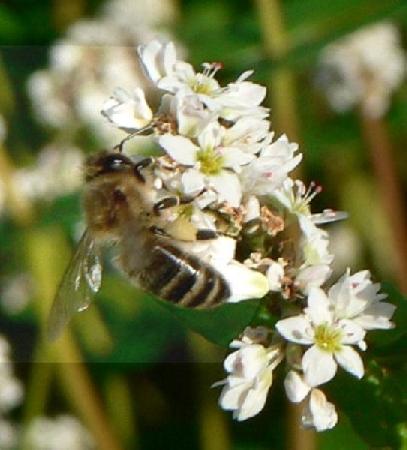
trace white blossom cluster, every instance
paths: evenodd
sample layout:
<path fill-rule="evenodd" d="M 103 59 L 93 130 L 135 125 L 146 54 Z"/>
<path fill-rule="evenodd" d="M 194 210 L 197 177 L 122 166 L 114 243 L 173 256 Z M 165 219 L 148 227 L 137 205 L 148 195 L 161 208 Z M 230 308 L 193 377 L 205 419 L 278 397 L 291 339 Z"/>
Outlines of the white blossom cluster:
<path fill-rule="evenodd" d="M 360 106 L 366 115 L 374 118 L 383 116 L 389 107 L 391 95 L 401 84 L 405 79 L 407 67 L 407 58 L 401 44 L 401 36 L 396 26 L 390 23 L 378 23 L 359 30 L 326 47 L 323 51 L 320 58 L 320 71 L 318 79 L 325 91 L 327 98 L 333 109 L 340 112 L 345 111 L 355 106 Z"/>
<path fill-rule="evenodd" d="M 23 197 L 34 201 L 38 200 L 51 201 L 61 196 L 69 194 L 78 190 L 82 184 L 82 172 L 81 168 L 84 161 L 84 154 L 78 147 L 71 145 L 50 144 L 42 149 L 39 153 L 35 162 L 33 165 L 18 169 L 13 174 L 12 181 L 15 191 Z"/>
<path fill-rule="evenodd" d="M 152 163 L 145 170 L 150 172 L 154 200 L 177 196 L 181 202 L 162 211 L 166 231 L 182 245 L 216 267 L 229 283 L 231 290 L 230 302 L 260 297 L 270 316 L 280 318 L 274 326 L 248 328 L 240 338 L 232 342 L 231 347 L 237 349 L 225 359 L 226 379 L 216 384 L 224 386 L 219 400 L 222 408 L 233 411 L 235 419 L 244 420 L 257 414 L 264 406 L 276 366 L 285 361 L 288 369 L 285 383 L 288 399 L 293 402 L 307 401 L 302 423 L 321 431 L 333 427 L 337 420 L 336 412 L 319 387 L 333 378 L 339 365 L 360 379 L 363 375 L 363 363 L 356 349 L 366 349 L 364 338 L 367 330 L 390 328 L 394 306 L 382 301 L 386 296 L 379 293 L 380 286 L 371 282 L 369 272 L 347 273 L 327 290 L 325 286 L 330 275 L 333 256 L 328 249 L 328 233 L 317 225 L 338 218 L 341 214 L 328 210 L 320 214 L 311 214 L 310 202 L 321 189 L 312 183 L 308 188 L 299 180 L 292 179 L 288 174 L 302 161 L 296 144 L 290 143 L 286 136 L 276 138 L 270 128 L 267 108 L 260 106 L 266 94 L 265 88 L 248 80 L 252 72 L 245 72 L 234 82 L 222 87 L 214 77 L 222 65 L 204 63 L 202 72 L 196 72 L 191 65 L 177 58 L 174 45 L 155 40 L 138 48 L 140 58 L 148 75 L 161 95 L 161 103 L 154 112 L 147 102 L 143 90 L 136 86 L 130 92 L 120 89 L 104 104 L 103 113 L 113 124 L 129 133 L 149 134 L 154 149 Z M 193 240 L 201 229 L 214 231 L 218 237 L 207 241 Z"/>
<path fill-rule="evenodd" d="M 91 450 L 96 448 L 94 441 L 92 437 L 87 430 L 75 417 L 64 414 L 54 418 L 40 417 L 35 418 L 30 424 L 27 431 L 26 439 L 30 446 L 29 448 L 33 450 Z"/>
<path fill-rule="evenodd" d="M 67 29 L 64 36 L 51 47 L 49 68 L 34 72 L 28 81 L 28 89 L 34 109 L 35 116 L 48 126 L 60 131 L 64 140 L 70 143 L 81 128 L 88 128 L 98 141 L 107 146 L 117 141 L 123 134 L 101 120 L 99 112 L 106 94 L 118 86 L 129 87 L 140 84 L 146 86 L 146 81 L 133 54 L 135 46 L 148 41 L 159 33 L 166 38 L 165 28 L 175 20 L 175 8 L 171 0 L 110 0 L 96 19 L 83 19 L 76 22 Z"/>

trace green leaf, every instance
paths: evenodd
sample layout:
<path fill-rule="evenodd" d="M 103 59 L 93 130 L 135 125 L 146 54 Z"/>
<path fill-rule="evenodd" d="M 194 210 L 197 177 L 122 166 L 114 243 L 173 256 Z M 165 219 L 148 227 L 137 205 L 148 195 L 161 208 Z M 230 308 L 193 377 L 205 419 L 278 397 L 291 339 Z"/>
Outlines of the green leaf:
<path fill-rule="evenodd" d="M 405 421 L 407 408 L 407 386 L 405 382 L 407 375 L 407 371 L 403 364 L 379 364 L 375 359 L 365 364 L 366 373 L 363 379 L 359 381 L 342 371 L 328 387 L 328 397 L 348 416 L 355 431 L 367 442 L 375 448 L 400 448 L 400 424 Z"/>
<path fill-rule="evenodd" d="M 343 414 L 341 414 L 337 425 L 331 430 L 318 434 L 318 450 L 369 450 L 368 446 L 354 431 L 348 418 Z"/>
<path fill-rule="evenodd" d="M 233 304 L 225 304 L 215 308 L 206 310 L 199 310 L 188 308 L 179 307 L 151 296 L 152 301 L 158 302 L 169 311 L 186 326 L 191 329 L 200 334 L 210 341 L 220 346 L 227 347 L 229 343 L 241 333 L 244 328 L 250 324 L 258 311 L 260 300 L 248 300 Z"/>

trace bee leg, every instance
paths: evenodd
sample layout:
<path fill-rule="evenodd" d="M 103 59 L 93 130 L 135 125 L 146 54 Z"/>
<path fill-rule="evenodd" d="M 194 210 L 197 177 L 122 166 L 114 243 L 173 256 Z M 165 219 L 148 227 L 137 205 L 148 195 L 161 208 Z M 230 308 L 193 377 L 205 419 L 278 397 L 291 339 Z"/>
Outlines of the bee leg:
<path fill-rule="evenodd" d="M 148 157 L 134 164 L 134 173 L 137 178 L 142 182 L 145 182 L 145 178 L 141 172 L 142 170 L 143 169 L 151 164 L 153 160 L 151 157 Z"/>
<path fill-rule="evenodd" d="M 169 234 L 163 229 L 159 227 L 156 226 L 152 226 L 148 229 L 154 234 L 160 236 L 169 237 Z"/>
<path fill-rule="evenodd" d="M 198 231 L 197 229 L 196 240 L 210 240 L 215 239 L 218 237 L 218 233 L 214 230 L 208 229 L 199 229 Z"/>
<path fill-rule="evenodd" d="M 191 203 L 198 197 L 203 194 L 206 190 L 206 188 L 203 188 L 199 193 L 193 196 L 186 197 L 182 197 L 179 202 L 181 204 L 187 204 Z"/>
<path fill-rule="evenodd" d="M 162 210 L 172 207 L 176 206 L 179 204 L 179 200 L 177 197 L 173 196 L 174 197 L 167 197 L 161 200 L 154 204 L 153 208 L 153 212 L 157 215 L 159 215 Z"/>

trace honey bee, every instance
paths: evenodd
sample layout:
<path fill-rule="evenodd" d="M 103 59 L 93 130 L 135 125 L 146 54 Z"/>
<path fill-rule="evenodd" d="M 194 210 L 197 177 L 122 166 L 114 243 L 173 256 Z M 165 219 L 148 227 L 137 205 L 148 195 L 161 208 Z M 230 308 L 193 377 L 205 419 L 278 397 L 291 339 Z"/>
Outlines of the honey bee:
<path fill-rule="evenodd" d="M 209 264 L 201 260 L 196 256 L 181 249 L 174 237 L 166 231 L 168 221 L 165 217 L 164 211 L 179 204 L 180 200 L 176 197 L 166 197 L 158 201 L 154 197 L 152 172 L 145 169 L 154 162 L 151 157 L 135 162 L 120 152 L 112 151 L 103 151 L 88 158 L 85 167 L 86 182 L 84 190 L 83 203 L 87 227 L 58 288 L 50 313 L 48 324 L 48 337 L 52 340 L 58 336 L 73 314 L 86 309 L 101 286 L 102 268 L 101 247 L 106 243 L 114 243 L 117 250 L 117 263 L 129 279 L 144 290 L 153 294 L 162 299 L 184 307 L 207 308 L 217 306 L 230 296 L 230 288 L 223 276 Z M 217 239 L 216 231 L 208 230 L 196 230 L 195 236 L 188 236 L 188 240 Z"/>

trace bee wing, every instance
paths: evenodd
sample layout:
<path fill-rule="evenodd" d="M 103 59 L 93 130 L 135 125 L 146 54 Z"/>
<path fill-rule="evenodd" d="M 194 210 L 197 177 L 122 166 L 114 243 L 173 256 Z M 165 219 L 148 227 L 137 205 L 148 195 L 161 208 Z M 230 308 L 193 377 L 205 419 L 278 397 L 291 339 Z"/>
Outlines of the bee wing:
<path fill-rule="evenodd" d="M 323 213 L 312 214 L 311 218 L 313 223 L 316 225 L 321 225 L 338 221 L 347 219 L 348 217 L 348 213 L 344 211 L 336 211 L 328 209 L 321 212 Z"/>
<path fill-rule="evenodd" d="M 85 310 L 91 302 L 95 294 L 100 288 L 101 284 L 102 266 L 98 248 L 95 242 L 87 229 L 82 237 L 74 254 L 65 272 L 57 291 L 49 316 L 47 334 L 50 340 L 56 339 L 64 327 L 71 318 L 74 313 Z"/>

